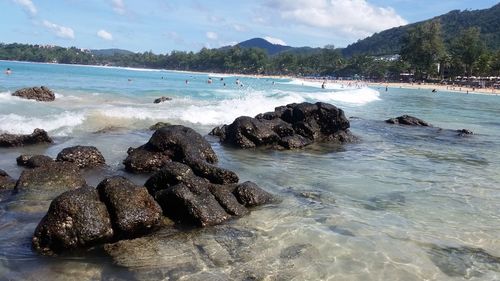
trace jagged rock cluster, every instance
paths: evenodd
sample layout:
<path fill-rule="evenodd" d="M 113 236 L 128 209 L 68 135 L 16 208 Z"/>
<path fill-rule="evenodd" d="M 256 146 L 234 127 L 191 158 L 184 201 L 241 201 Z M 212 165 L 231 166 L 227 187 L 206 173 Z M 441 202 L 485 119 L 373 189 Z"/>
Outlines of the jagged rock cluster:
<path fill-rule="evenodd" d="M 43 86 L 40 87 L 24 88 L 16 91 L 11 95 L 26 99 L 32 99 L 38 101 L 54 101 L 55 99 L 55 94 L 49 89 Z"/>
<path fill-rule="evenodd" d="M 52 143 L 52 139 L 48 135 L 46 131 L 36 128 L 32 134 L 27 135 L 11 134 L 5 133 L 0 135 L 0 147 L 16 147 L 44 143 Z"/>
<path fill-rule="evenodd" d="M 138 148 L 129 150 L 129 155 L 124 162 L 127 169 L 132 172 L 149 172 L 156 171 L 147 181 L 145 186 L 139 186 L 122 177 L 117 176 L 104 179 L 96 188 L 88 186 L 79 170 L 100 167 L 106 163 L 96 147 L 78 146 L 63 149 L 55 159 L 42 155 L 22 155 L 17 158 L 17 163 L 27 168 L 16 182 L 4 172 L 0 170 L 0 186 L 13 187 L 14 192 L 22 195 L 44 193 L 54 196 L 47 213 L 36 228 L 32 241 L 33 248 L 41 254 L 49 255 L 140 236 L 149 232 L 161 223 L 163 215 L 180 224 L 202 227 L 219 224 L 231 218 L 245 215 L 249 212 L 248 208 L 272 202 L 274 197 L 251 182 L 238 183 L 238 176 L 233 172 L 216 166 L 217 156 L 207 141 L 192 129 L 181 126 L 166 126 L 156 131 L 146 144 Z"/>
<path fill-rule="evenodd" d="M 314 104 L 309 103 L 293 104 L 277 107 L 274 112 L 263 113 L 258 115 L 254 118 L 244 116 L 236 118 L 233 123 L 229 125 L 225 125 L 213 129 L 211 134 L 219 137 L 222 143 L 233 145 L 242 148 L 252 148 L 260 146 L 267 146 L 278 149 L 295 149 L 304 147 L 315 142 L 333 142 L 344 143 L 356 140 L 349 130 L 350 125 L 342 110 L 330 104 L 319 102 Z"/>

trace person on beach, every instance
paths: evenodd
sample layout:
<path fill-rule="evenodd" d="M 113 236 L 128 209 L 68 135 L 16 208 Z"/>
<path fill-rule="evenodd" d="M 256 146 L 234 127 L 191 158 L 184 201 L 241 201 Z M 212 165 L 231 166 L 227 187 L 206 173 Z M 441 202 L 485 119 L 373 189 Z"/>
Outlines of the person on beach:
<path fill-rule="evenodd" d="M 6 75 L 10 75 L 12 72 L 13 71 L 9 68 L 7 68 L 5 72 Z"/>

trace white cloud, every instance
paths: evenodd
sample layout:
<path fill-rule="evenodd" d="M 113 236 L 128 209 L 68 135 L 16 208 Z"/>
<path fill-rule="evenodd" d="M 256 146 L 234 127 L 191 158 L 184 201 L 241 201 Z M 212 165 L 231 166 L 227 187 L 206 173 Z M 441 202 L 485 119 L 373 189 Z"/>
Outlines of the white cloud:
<path fill-rule="evenodd" d="M 232 26 L 234 30 L 239 31 L 237 32 L 241 32 L 246 31 L 246 27 L 242 25 L 238 24 L 233 24 Z"/>
<path fill-rule="evenodd" d="M 273 44 L 284 45 L 282 46 L 287 46 L 286 41 L 285 43 L 282 39 L 270 37 L 271 36 L 265 36 L 264 39 Z"/>
<path fill-rule="evenodd" d="M 407 24 L 407 21 L 397 14 L 393 8 L 387 7 L 378 7 L 364 0 L 267 0 L 265 2 L 268 8 L 277 10 L 282 20 L 294 22 L 300 24 L 317 28 L 328 29 L 332 32 L 342 33 L 353 38 L 368 36 L 375 32 L 384 30 L 393 27 Z"/>
<path fill-rule="evenodd" d="M 24 10 L 30 14 L 32 16 L 36 15 L 37 13 L 37 9 L 36 7 L 31 0 L 13 0 L 14 2 L 15 3 L 22 6 Z"/>
<path fill-rule="evenodd" d="M 113 39 L 113 38 L 112 34 L 103 29 L 102 29 L 97 32 L 97 36 L 103 39 L 108 41 L 112 41 Z"/>
<path fill-rule="evenodd" d="M 49 21 L 45 20 L 43 22 L 43 26 L 44 26 L 50 30 L 55 33 L 55 35 L 61 38 L 68 39 L 73 39 L 75 38 L 73 29 L 68 27 L 58 25 Z"/>
<path fill-rule="evenodd" d="M 211 40 L 215 40 L 218 39 L 218 34 L 214 32 L 210 31 L 208 32 L 206 32 L 206 37 Z"/>
<path fill-rule="evenodd" d="M 124 15 L 126 13 L 126 9 L 125 4 L 123 1 L 124 0 L 111 0 L 113 8 L 113 10 L 117 13 L 121 15 Z"/>

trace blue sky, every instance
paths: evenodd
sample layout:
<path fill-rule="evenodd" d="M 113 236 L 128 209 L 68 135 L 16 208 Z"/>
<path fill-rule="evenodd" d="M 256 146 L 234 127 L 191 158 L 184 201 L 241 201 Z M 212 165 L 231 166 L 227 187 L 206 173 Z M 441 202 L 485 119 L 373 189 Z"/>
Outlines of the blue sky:
<path fill-rule="evenodd" d="M 165 53 L 174 50 L 183 50 L 196 51 L 203 47 L 213 48 L 232 44 L 256 37 L 266 38 L 270 41 L 293 46 L 307 46 L 318 47 L 330 44 L 341 47 L 388 28 L 431 18 L 456 9 L 462 10 L 467 9 L 471 10 L 489 8 L 499 2 L 490 0 L 330 0 L 213 0 L 209 1 L 193 0 L 0 0 L 0 7 L 0 42 L 8 43 L 12 42 L 66 46 L 73 46 L 92 49 L 119 48 L 142 52 L 151 50 L 156 53 Z"/>

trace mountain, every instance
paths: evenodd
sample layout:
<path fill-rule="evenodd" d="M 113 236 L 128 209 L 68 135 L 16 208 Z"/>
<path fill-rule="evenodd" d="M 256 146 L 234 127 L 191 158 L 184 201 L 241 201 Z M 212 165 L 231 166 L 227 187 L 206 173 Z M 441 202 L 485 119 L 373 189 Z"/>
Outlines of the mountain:
<path fill-rule="evenodd" d="M 91 50 L 91 53 L 98 56 L 107 56 L 120 55 L 124 55 L 135 54 L 132 52 L 127 50 L 119 49 L 100 49 L 98 50 Z"/>
<path fill-rule="evenodd" d="M 470 27 L 479 27 L 481 32 L 481 37 L 487 48 L 491 50 L 496 50 L 500 49 L 500 3 L 488 9 L 478 10 L 468 10 L 462 11 L 458 10 L 454 10 L 446 14 L 424 21 L 389 29 L 373 35 L 350 45 L 345 48 L 342 52 L 345 56 L 349 57 L 356 54 L 385 55 L 397 54 L 401 47 L 401 40 L 410 29 L 429 21 L 436 20 L 441 22 L 443 35 L 445 44 L 449 45 L 454 38 L 458 37 L 461 31 Z"/>
<path fill-rule="evenodd" d="M 260 38 L 254 38 L 239 43 L 235 46 L 238 46 L 244 48 L 260 48 L 266 50 L 268 54 L 272 56 L 272 55 L 288 50 L 293 48 L 289 46 L 285 46 L 277 44 L 270 43 L 270 42 L 264 39 Z"/>

